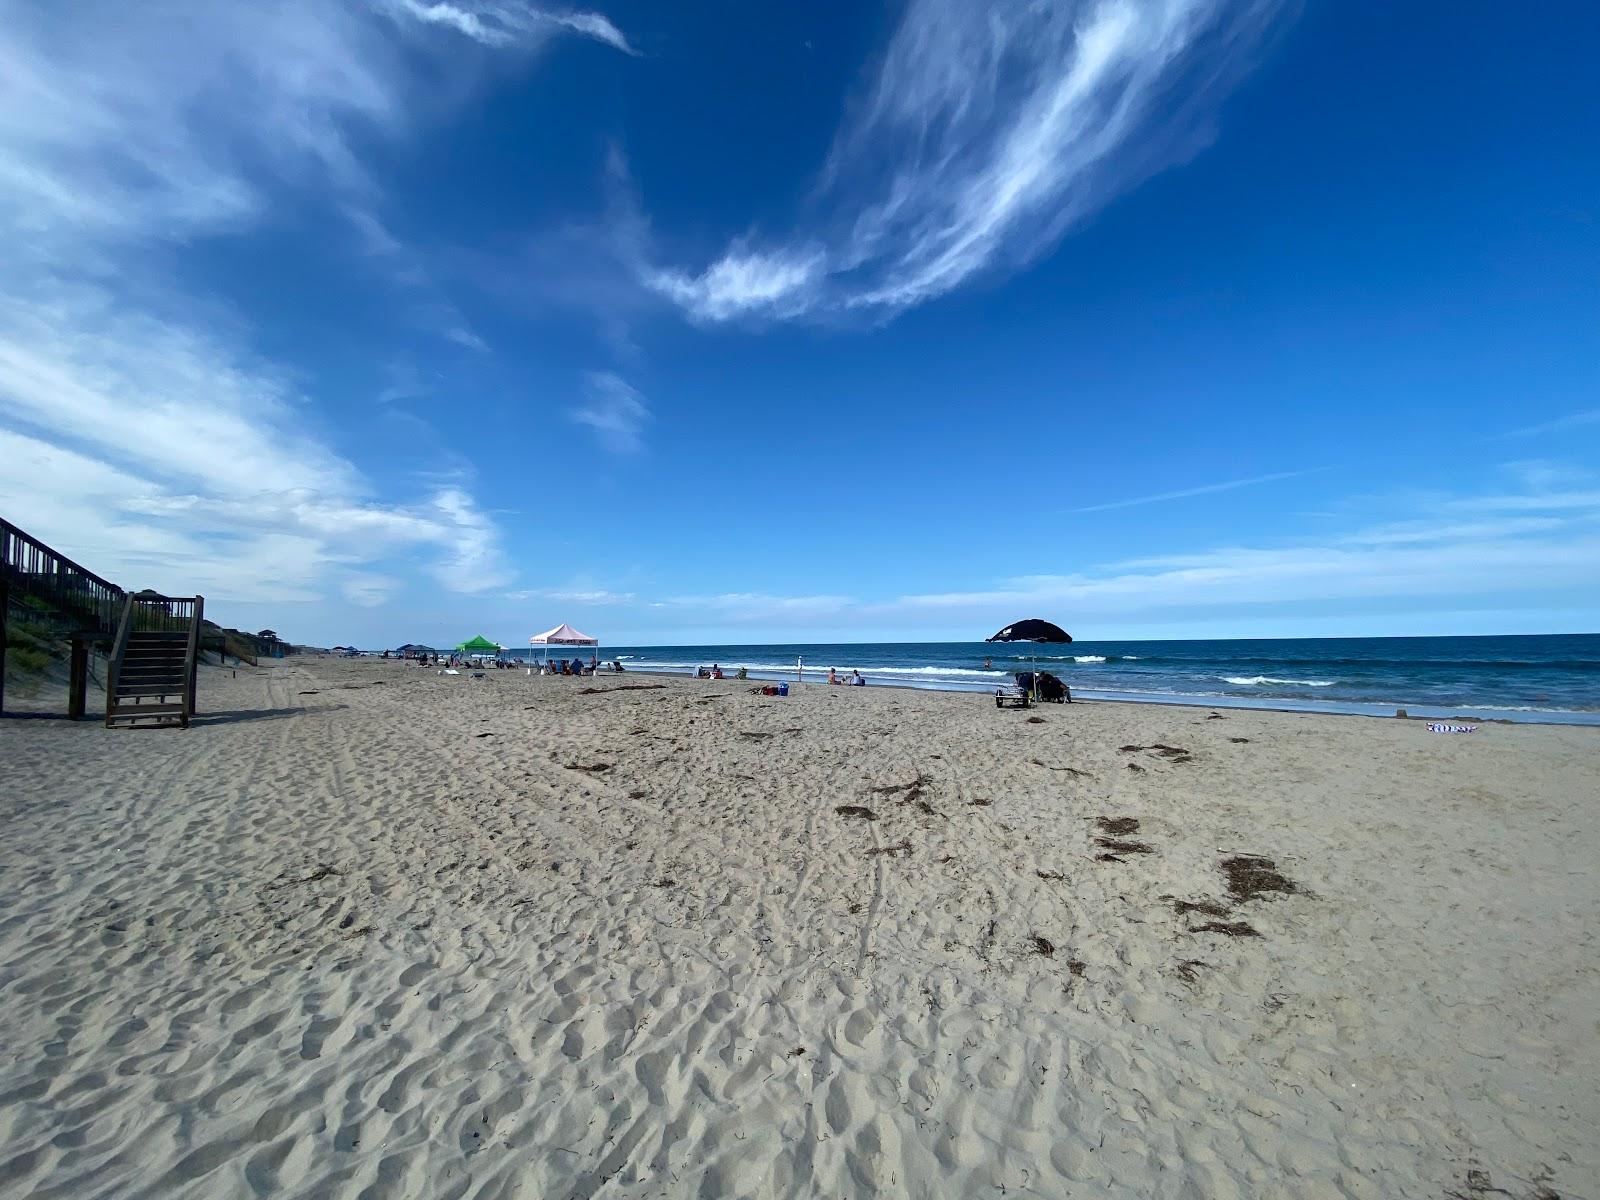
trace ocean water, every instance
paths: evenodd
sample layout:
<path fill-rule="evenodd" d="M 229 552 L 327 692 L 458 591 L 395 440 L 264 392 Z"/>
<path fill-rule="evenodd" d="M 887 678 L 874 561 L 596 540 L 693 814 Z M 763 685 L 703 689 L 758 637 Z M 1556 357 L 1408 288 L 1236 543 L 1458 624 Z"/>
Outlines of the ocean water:
<path fill-rule="evenodd" d="M 1083 698 L 1392 715 L 1397 706 L 1423 716 L 1469 715 L 1525 721 L 1600 724 L 1600 634 L 1482 637 L 1079 642 L 1066 646 L 971 643 L 882 643 L 601 647 L 600 656 L 639 671 L 686 673 L 716 663 L 731 673 L 743 665 L 754 679 L 795 678 L 797 659 L 803 658 L 807 680 L 821 681 L 830 665 L 845 673 L 858 668 L 871 684 L 985 692 L 1032 665 L 1059 674 Z"/>

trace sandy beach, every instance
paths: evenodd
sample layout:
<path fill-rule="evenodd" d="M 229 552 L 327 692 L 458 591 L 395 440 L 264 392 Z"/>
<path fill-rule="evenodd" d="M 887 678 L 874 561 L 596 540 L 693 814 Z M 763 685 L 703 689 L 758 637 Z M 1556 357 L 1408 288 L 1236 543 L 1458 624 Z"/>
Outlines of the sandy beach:
<path fill-rule="evenodd" d="M 0 720 L 0 1195 L 22 1197 L 1062 1197 L 1600 1197 L 1600 1039 L 1597 1035 L 1600 730 L 1487 724 L 1471 736 L 1430 735 L 1421 722 L 1101 703 L 1000 712 L 984 696 L 807 686 L 785 700 L 751 695 L 748 685 L 629 675 L 590 681 L 493 672 L 480 681 L 380 661 L 295 660 L 201 677 L 201 720 L 187 732 L 116 730 L 56 720 Z"/>

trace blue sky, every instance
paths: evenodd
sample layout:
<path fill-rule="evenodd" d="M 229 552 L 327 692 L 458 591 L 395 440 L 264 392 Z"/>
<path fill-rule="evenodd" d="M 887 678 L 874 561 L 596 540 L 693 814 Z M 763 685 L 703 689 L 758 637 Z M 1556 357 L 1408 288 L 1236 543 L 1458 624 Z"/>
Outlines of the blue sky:
<path fill-rule="evenodd" d="M 481 632 L 511 644 L 564 619 L 613 643 L 977 638 L 1022 615 L 1055 618 L 1082 638 L 1596 631 L 1600 625 L 1600 89 L 1589 61 L 1600 19 L 1592 4 L 1362 6 L 1206 0 L 778 6 L 619 4 L 572 10 L 504 0 L 308 0 L 254 5 L 0 4 L 0 514 L 126 586 L 203 593 L 218 619 L 315 643 L 449 642 Z"/>

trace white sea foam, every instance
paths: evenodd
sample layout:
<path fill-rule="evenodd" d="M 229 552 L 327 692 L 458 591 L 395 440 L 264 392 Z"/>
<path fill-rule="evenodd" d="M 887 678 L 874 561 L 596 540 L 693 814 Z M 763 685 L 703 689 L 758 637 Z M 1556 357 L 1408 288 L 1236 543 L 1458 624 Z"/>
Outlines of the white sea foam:
<path fill-rule="evenodd" d="M 1219 677 L 1225 682 L 1237 685 L 1248 686 L 1271 685 L 1269 684 L 1315 687 L 1323 687 L 1334 686 L 1336 681 L 1307 680 L 1291 679 L 1261 676 L 1251 677 Z"/>
<path fill-rule="evenodd" d="M 1011 656 L 1009 661 L 1021 663 L 1038 662 L 1057 662 L 1100 663 L 1108 661 L 1107 656 L 1091 655 L 1044 655 L 1021 655 Z M 1120 656 L 1124 658 L 1133 658 L 1137 656 Z"/>

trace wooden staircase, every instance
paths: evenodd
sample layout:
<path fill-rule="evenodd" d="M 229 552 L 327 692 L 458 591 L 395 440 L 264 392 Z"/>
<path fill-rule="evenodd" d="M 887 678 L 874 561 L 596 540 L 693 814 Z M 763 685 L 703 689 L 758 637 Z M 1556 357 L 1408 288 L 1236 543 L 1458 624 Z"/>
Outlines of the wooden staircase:
<path fill-rule="evenodd" d="M 146 592 L 127 596 L 111 654 L 107 685 L 106 726 L 142 721 L 186 727 L 195 711 L 196 685 L 203 597 L 165 597 Z"/>

